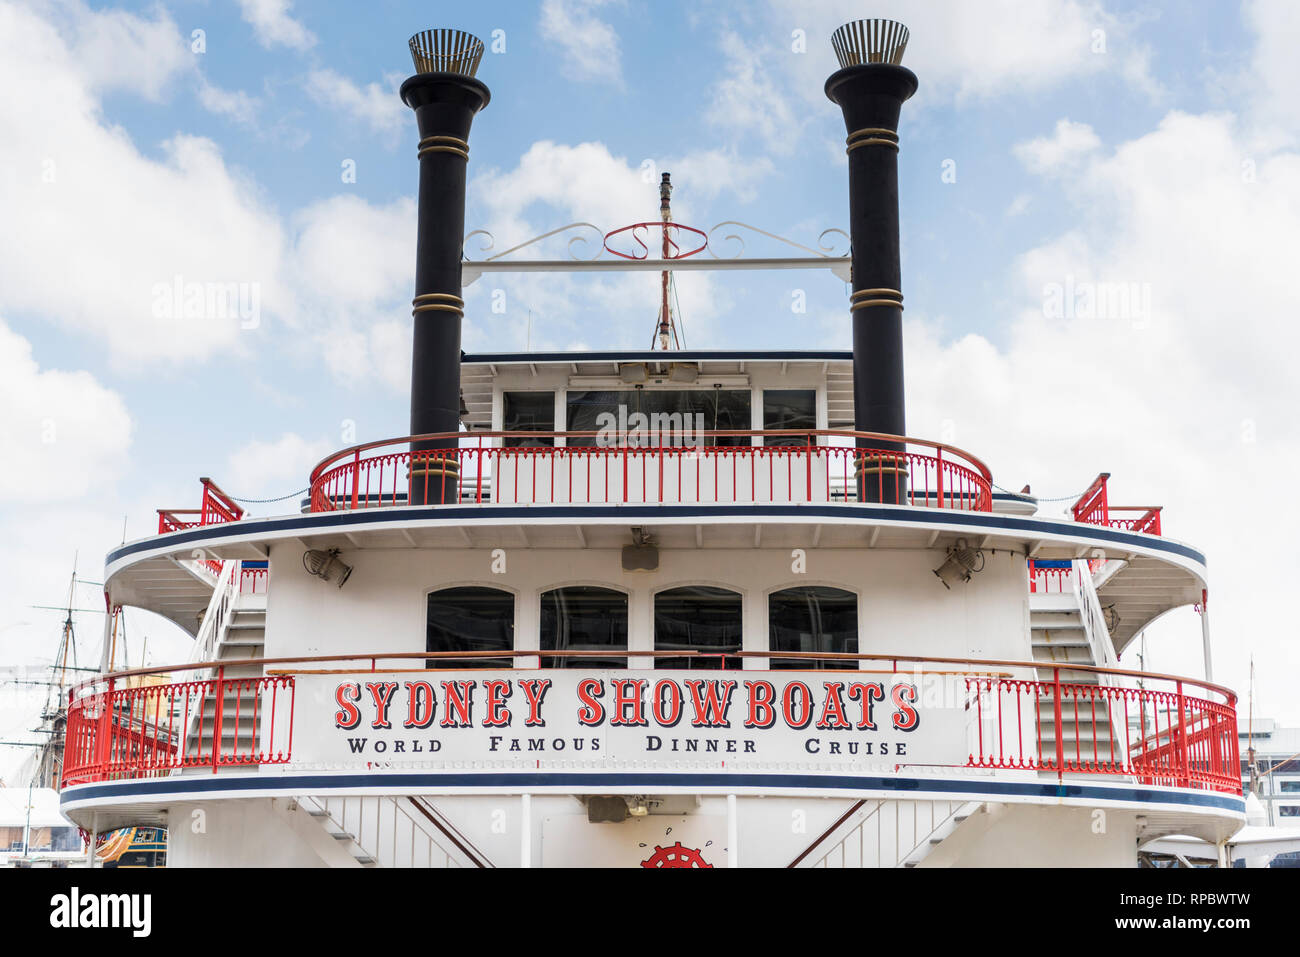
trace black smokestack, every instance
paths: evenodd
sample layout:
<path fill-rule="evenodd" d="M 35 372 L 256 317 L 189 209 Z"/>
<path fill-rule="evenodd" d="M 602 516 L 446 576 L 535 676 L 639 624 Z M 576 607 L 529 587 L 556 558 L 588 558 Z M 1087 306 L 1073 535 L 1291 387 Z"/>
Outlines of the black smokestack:
<path fill-rule="evenodd" d="M 825 94 L 842 109 L 847 131 L 852 253 L 852 312 L 856 430 L 905 436 L 901 277 L 899 247 L 897 132 L 902 103 L 915 93 L 919 82 L 911 71 L 899 65 L 909 36 L 907 29 L 894 21 L 866 20 L 846 24 L 834 33 L 832 43 L 842 68 L 826 80 Z M 865 500 L 903 504 L 906 498 L 906 462 L 889 456 L 862 456 L 857 461 L 860 490 Z M 900 451 L 903 444 L 859 439 L 858 445 Z"/>
<path fill-rule="evenodd" d="M 419 33 L 408 42 L 417 72 L 400 87 L 401 100 L 415 111 L 418 127 L 419 195 L 410 428 L 411 435 L 458 432 L 460 423 L 460 367 L 463 308 L 461 272 L 469 134 L 474 115 L 489 103 L 490 90 L 474 76 L 484 51 L 483 42 L 461 31 L 436 30 Z M 411 504 L 456 502 L 458 469 L 455 457 L 413 456 L 411 468 Z M 413 443 L 413 451 L 457 447 L 456 438 Z"/>

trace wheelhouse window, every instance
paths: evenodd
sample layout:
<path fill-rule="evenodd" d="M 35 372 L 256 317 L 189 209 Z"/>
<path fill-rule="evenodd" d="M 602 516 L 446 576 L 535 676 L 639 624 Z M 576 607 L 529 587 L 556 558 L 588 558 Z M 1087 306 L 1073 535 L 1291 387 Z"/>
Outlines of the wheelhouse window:
<path fill-rule="evenodd" d="M 805 586 L 774 592 L 769 597 L 769 649 L 773 656 L 780 652 L 839 653 L 858 653 L 858 621 L 857 596 L 845 590 L 820 586 Z M 848 669 L 855 667 L 855 662 L 818 659 L 780 659 L 772 656 L 769 666 L 774 669 L 798 669 L 807 670 L 833 668 Z"/>
<path fill-rule="evenodd" d="M 699 659 L 692 656 L 671 656 L 672 652 L 688 651 L 715 654 L 727 654 L 740 651 L 742 646 L 742 596 L 730 590 L 708 586 L 684 586 L 656 593 L 654 607 L 654 631 L 655 651 L 668 654 L 655 660 L 655 667 L 667 669 L 740 669 L 742 660 L 737 657 Z"/>
<path fill-rule="evenodd" d="M 616 590 L 591 586 L 569 586 L 544 592 L 541 597 L 540 649 L 544 651 L 626 651 L 628 642 L 628 596 Z M 543 667 L 626 668 L 627 658 L 585 656 L 541 658 Z"/>
<path fill-rule="evenodd" d="M 555 431 L 554 410 L 555 397 L 553 392 L 528 392 L 503 392 L 503 430 L 547 433 Z M 539 435 L 535 437 L 513 437 L 503 440 L 504 447 L 546 447 L 555 444 L 551 435 Z"/>
<path fill-rule="evenodd" d="M 426 649 L 430 652 L 484 652 L 513 650 L 515 601 L 511 593 L 494 588 L 467 586 L 439 590 L 429 594 L 427 604 Z M 510 668 L 514 662 L 512 658 L 471 657 L 462 659 L 452 658 L 427 659 L 425 667 L 442 669 L 457 668 Z"/>
<path fill-rule="evenodd" d="M 812 390 L 763 390 L 763 429 L 768 430 L 814 430 L 816 426 L 816 392 Z M 802 446 L 815 442 L 811 436 L 764 436 L 765 446 Z"/>
<path fill-rule="evenodd" d="M 644 437 L 640 447 L 693 445 L 720 446 L 746 446 L 750 444 L 749 436 L 700 437 L 701 432 L 737 430 L 748 431 L 752 428 L 750 391 L 745 390 L 703 389 L 629 389 L 606 391 L 571 391 L 567 393 L 566 427 L 571 432 L 641 433 Z M 592 446 L 600 444 L 596 436 L 576 436 L 565 440 L 568 446 Z"/>

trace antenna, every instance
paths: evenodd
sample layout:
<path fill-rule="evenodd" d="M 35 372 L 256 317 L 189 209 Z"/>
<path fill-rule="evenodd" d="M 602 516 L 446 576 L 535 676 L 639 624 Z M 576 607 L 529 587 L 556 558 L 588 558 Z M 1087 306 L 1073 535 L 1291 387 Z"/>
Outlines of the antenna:
<path fill-rule="evenodd" d="M 669 350 L 671 337 L 672 348 L 682 349 L 673 318 L 669 296 L 671 271 L 666 269 L 661 274 L 661 304 L 656 339 L 659 350 Z M 670 197 L 673 189 L 670 178 L 670 173 L 664 172 L 661 179 L 660 190 L 660 209 L 661 221 L 665 224 L 662 230 L 662 258 L 667 261 L 671 256 L 671 243 L 668 226 L 672 221 Z"/>
<path fill-rule="evenodd" d="M 684 345 L 672 304 L 676 299 L 676 289 L 672 274 L 671 264 L 673 260 L 684 259 L 702 251 L 708 246 L 708 236 L 701 229 L 673 222 L 670 198 L 673 188 L 669 172 L 662 173 L 660 187 L 660 221 L 635 223 L 606 233 L 604 237 L 604 249 L 614 255 L 628 260 L 649 261 L 650 249 L 642 235 L 657 226 L 661 233 L 660 261 L 652 261 L 657 265 L 662 264 L 660 305 L 656 323 L 656 331 L 651 343 L 651 350 L 683 349 Z M 628 234 L 636 247 L 632 251 L 616 248 L 611 243 L 611 239 Z M 683 235 L 699 238 L 700 244 L 690 249 L 683 249 L 676 240 Z"/>

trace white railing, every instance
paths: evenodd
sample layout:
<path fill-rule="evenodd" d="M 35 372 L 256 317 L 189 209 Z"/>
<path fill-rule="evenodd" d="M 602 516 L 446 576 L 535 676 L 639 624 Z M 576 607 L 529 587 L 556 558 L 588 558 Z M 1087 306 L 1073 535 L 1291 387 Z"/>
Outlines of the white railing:
<path fill-rule="evenodd" d="M 223 561 L 212 596 L 201 623 L 190 659 L 191 663 L 215 661 L 219 656 L 219 649 L 227 634 L 232 616 L 232 607 L 238 595 L 240 578 L 240 561 Z M 184 737 L 180 739 L 181 747 L 188 753 L 192 740 L 197 748 L 201 743 L 199 735 L 204 719 L 204 698 L 200 696 L 197 708 L 190 711 L 186 724 Z M 207 681 L 216 675 L 216 668 L 211 667 L 205 670 L 194 672 L 193 681 Z M 222 702 L 217 700 L 215 707 L 220 710 Z"/>
<path fill-rule="evenodd" d="M 239 591 L 240 561 L 225 561 L 199 629 L 190 659 L 191 662 L 211 661 L 217 657 L 216 652 L 229 627 L 232 605 Z M 211 675 L 212 671 L 196 677 L 207 677 Z"/>
<path fill-rule="evenodd" d="M 961 821 L 978 807 L 978 803 L 941 801 L 881 800 L 860 802 L 859 807 L 825 834 L 790 866 L 819 868 L 900 867 L 917 864 L 929 854 L 933 841 L 945 839 Z"/>
<path fill-rule="evenodd" d="M 1072 577 L 1073 589 L 1079 606 L 1081 619 L 1093 658 L 1093 664 L 1104 667 L 1117 665 L 1118 660 L 1113 647 L 1098 594 L 1087 561 L 1075 560 Z"/>
<path fill-rule="evenodd" d="M 381 867 L 430 867 L 451 868 L 492 866 L 461 837 L 462 849 L 451 850 L 441 842 L 452 843 L 450 826 L 432 806 L 418 798 L 394 797 L 322 797 L 302 796 L 297 799 L 300 805 L 325 817 L 339 833 L 345 834 L 365 854 L 365 861 Z M 439 827 L 448 832 L 437 839 L 429 829 Z"/>

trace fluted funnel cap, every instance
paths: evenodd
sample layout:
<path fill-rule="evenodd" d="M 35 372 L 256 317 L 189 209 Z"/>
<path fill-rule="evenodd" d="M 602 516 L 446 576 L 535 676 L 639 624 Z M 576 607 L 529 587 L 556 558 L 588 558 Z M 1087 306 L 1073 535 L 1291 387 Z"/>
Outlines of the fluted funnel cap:
<path fill-rule="evenodd" d="M 409 39 L 409 47 L 417 73 L 445 72 L 474 77 L 484 54 L 484 45 L 481 40 L 463 31 L 448 29 L 436 29 L 420 32 Z"/>
<path fill-rule="evenodd" d="M 864 19 L 845 24 L 836 30 L 832 37 L 832 45 L 842 69 L 868 63 L 900 64 L 910 35 L 908 29 L 899 22 L 881 19 Z"/>

